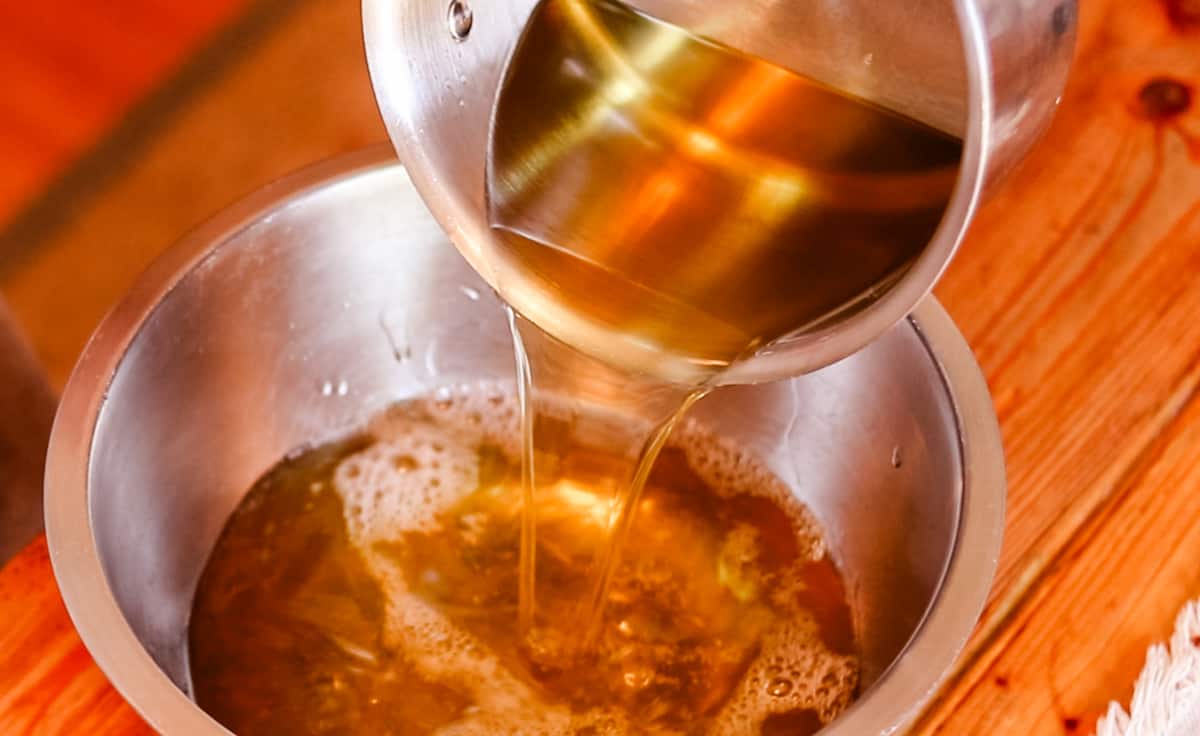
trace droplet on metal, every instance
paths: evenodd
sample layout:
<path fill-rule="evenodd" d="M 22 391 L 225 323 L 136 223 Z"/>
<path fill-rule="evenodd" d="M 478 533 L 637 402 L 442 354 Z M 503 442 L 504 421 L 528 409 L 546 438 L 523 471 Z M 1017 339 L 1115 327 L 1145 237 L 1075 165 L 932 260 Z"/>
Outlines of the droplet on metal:
<path fill-rule="evenodd" d="M 455 41 L 463 42 L 468 37 L 473 26 L 473 10 L 465 0 L 451 0 L 449 5 L 447 18 L 450 32 Z"/>

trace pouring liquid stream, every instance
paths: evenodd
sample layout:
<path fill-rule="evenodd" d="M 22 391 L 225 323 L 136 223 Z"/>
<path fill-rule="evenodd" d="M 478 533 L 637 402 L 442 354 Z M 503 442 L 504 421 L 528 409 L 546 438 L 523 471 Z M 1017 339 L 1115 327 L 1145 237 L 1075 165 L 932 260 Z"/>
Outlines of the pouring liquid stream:
<path fill-rule="evenodd" d="M 537 650 L 537 514 L 539 487 L 555 474 L 547 466 L 554 428 L 541 409 L 551 395 L 566 396 L 630 417 L 628 435 L 611 439 L 624 461 L 608 511 L 609 535 L 593 564 L 591 593 L 579 614 L 582 636 L 549 656 L 585 656 L 603 628 L 607 597 L 645 481 L 671 430 L 731 365 L 785 335 L 803 334 L 869 305 L 906 271 L 933 236 L 954 189 L 962 143 L 927 126 L 607 0 L 547 0 L 537 9 L 511 59 L 496 105 L 487 172 L 491 240 L 479 246 L 483 265 L 511 310 L 523 420 L 523 489 L 519 623 Z"/>
<path fill-rule="evenodd" d="M 542 489 L 561 480 L 555 467 L 562 457 L 562 396 L 591 406 L 584 413 L 601 413 L 623 418 L 603 433 L 592 431 L 592 440 L 619 463 L 608 470 L 612 483 L 607 506 L 603 511 L 606 540 L 593 559 L 591 590 L 578 613 L 582 636 L 575 642 L 563 642 L 555 652 L 544 652 L 552 657 L 585 655 L 600 634 L 610 587 L 641 496 L 658 455 L 687 409 L 707 392 L 703 387 L 678 386 L 634 377 L 590 359 L 552 337 L 509 309 L 509 318 L 516 353 L 521 432 L 522 508 L 518 582 L 518 624 L 527 637 L 536 637 L 539 625 L 536 602 L 537 514 Z M 562 621 L 556 617 L 547 623 L 561 627 Z"/>
<path fill-rule="evenodd" d="M 934 130 L 605 0 L 544 0 L 515 50 L 497 104 L 486 179 L 492 237 L 459 246 L 507 303 L 519 371 L 517 397 L 507 384 L 466 385 L 402 402 L 375 417 L 359 434 L 289 456 L 259 480 L 230 519 L 201 578 L 189 626 L 189 662 L 198 703 L 237 733 L 492 734 L 496 736 L 813 735 L 849 707 L 861 680 L 851 603 L 818 524 L 793 488 L 725 426 L 683 420 L 686 413 L 734 365 L 782 336 L 811 331 L 873 302 L 908 268 L 934 233 L 955 182 L 960 144 Z"/>

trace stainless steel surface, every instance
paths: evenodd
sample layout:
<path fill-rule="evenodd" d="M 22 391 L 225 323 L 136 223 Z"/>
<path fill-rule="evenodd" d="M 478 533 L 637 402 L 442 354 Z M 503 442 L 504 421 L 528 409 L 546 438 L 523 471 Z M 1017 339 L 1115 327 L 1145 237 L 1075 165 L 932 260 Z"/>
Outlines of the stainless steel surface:
<path fill-rule="evenodd" d="M 88 648 L 115 685 L 152 725 L 166 734 L 216 734 L 224 731 L 188 699 L 185 627 L 196 579 L 226 518 L 255 479 L 288 451 L 353 426 L 392 401 L 456 382 L 513 375 L 511 347 L 499 303 L 450 245 L 398 166 L 378 149 L 318 166 L 284 181 L 232 208 L 173 249 L 148 272 L 98 330 L 70 381 L 55 425 L 47 472 L 47 528 L 54 569 L 68 609 Z M 987 389 L 968 349 L 940 307 L 930 301 L 862 352 L 826 370 L 787 382 L 722 389 L 696 407 L 695 415 L 760 453 L 821 519 L 849 584 L 870 684 L 862 699 L 826 733 L 858 736 L 889 733 L 910 718 L 934 688 L 970 634 L 989 589 L 1001 540 L 1005 486 L 1002 449 Z"/>
<path fill-rule="evenodd" d="M 893 108 L 964 137 L 964 156 L 958 184 L 941 226 L 919 260 L 891 290 L 871 307 L 823 329 L 779 341 L 771 350 L 740 365 L 724 377 L 733 384 L 787 377 L 832 363 L 858 350 L 909 313 L 931 289 L 955 251 L 982 197 L 1018 162 L 1047 126 L 1064 84 L 1075 39 L 1076 0 L 910 0 L 884 3 L 877 0 L 742 0 L 734 3 L 703 0 L 637 0 L 632 7 Z M 492 283 L 480 246 L 493 236 L 487 224 L 485 197 L 486 154 L 494 105 L 507 60 L 538 0 L 492 0 L 473 3 L 473 28 L 464 40 L 457 40 L 446 29 L 447 0 L 364 0 L 364 23 L 369 63 L 379 105 L 393 142 L 427 204 L 468 260 Z"/>
<path fill-rule="evenodd" d="M 0 298 L 0 568 L 42 529 L 42 481 L 46 452 L 56 401 L 43 372 L 4 304 Z"/>

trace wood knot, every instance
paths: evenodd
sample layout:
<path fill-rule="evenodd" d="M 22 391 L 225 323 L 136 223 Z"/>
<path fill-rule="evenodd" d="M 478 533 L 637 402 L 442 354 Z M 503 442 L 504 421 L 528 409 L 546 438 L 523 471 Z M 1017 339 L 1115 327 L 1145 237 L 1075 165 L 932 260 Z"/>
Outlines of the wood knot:
<path fill-rule="evenodd" d="M 1174 27 L 1185 30 L 1195 28 L 1200 28 L 1200 0 L 1163 0 L 1168 18 Z"/>
<path fill-rule="evenodd" d="M 1192 90 L 1186 83 L 1167 77 L 1157 77 L 1144 84 L 1139 92 L 1137 102 L 1137 111 L 1144 118 L 1157 122 L 1161 122 L 1177 116 L 1188 110 L 1192 102 Z"/>

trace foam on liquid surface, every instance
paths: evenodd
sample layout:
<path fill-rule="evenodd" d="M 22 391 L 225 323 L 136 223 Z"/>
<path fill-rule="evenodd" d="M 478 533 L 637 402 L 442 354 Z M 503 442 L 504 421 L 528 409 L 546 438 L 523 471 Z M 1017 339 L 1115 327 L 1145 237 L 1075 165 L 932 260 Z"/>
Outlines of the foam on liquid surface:
<path fill-rule="evenodd" d="M 497 651 L 490 640 L 455 606 L 429 597 L 443 586 L 438 567 L 413 564 L 411 546 L 449 534 L 468 545 L 486 543 L 503 513 L 476 497 L 507 482 L 496 477 L 496 466 L 514 467 L 519 441 L 518 407 L 506 386 L 479 384 L 396 406 L 373 421 L 365 433 L 371 438 L 330 466 L 328 484 L 340 500 L 347 541 L 360 555 L 370 577 L 380 586 L 383 611 L 379 645 L 424 682 L 451 690 L 463 707 L 429 728 L 393 731 L 407 733 L 566 736 L 570 734 L 760 734 L 772 717 L 806 712 L 825 724 L 848 706 L 857 686 L 857 661 L 845 631 L 831 637 L 827 623 L 802 603 L 818 568 L 832 571 L 817 523 L 789 489 L 750 455 L 692 422 L 681 428 L 661 462 L 685 466 L 719 498 L 754 510 L 765 503 L 786 514 L 796 550 L 790 566 L 767 577 L 756 567 L 763 543 L 754 525 L 734 523 L 715 543 L 724 585 L 739 595 L 757 596 L 789 614 L 777 620 L 764 616 L 760 635 L 728 649 L 734 671 L 703 719 L 690 727 L 653 720 L 638 691 L 656 686 L 673 672 L 720 672 L 709 664 L 696 670 L 686 648 L 694 646 L 701 659 L 724 656 L 725 650 L 701 643 L 666 649 L 641 649 L 625 663 L 602 662 L 629 690 L 627 703 L 598 704 L 564 698 L 521 667 L 513 651 Z M 631 560 L 624 571 L 626 590 L 649 590 L 659 597 L 695 595 L 687 585 L 675 590 L 676 583 L 659 565 Z M 636 608 L 610 629 L 609 642 L 628 626 L 641 626 Z M 503 597 L 492 602 L 495 617 L 516 616 Z M 606 657 L 621 656 L 620 641 L 604 650 Z M 694 668 L 672 670 L 680 662 Z"/>

